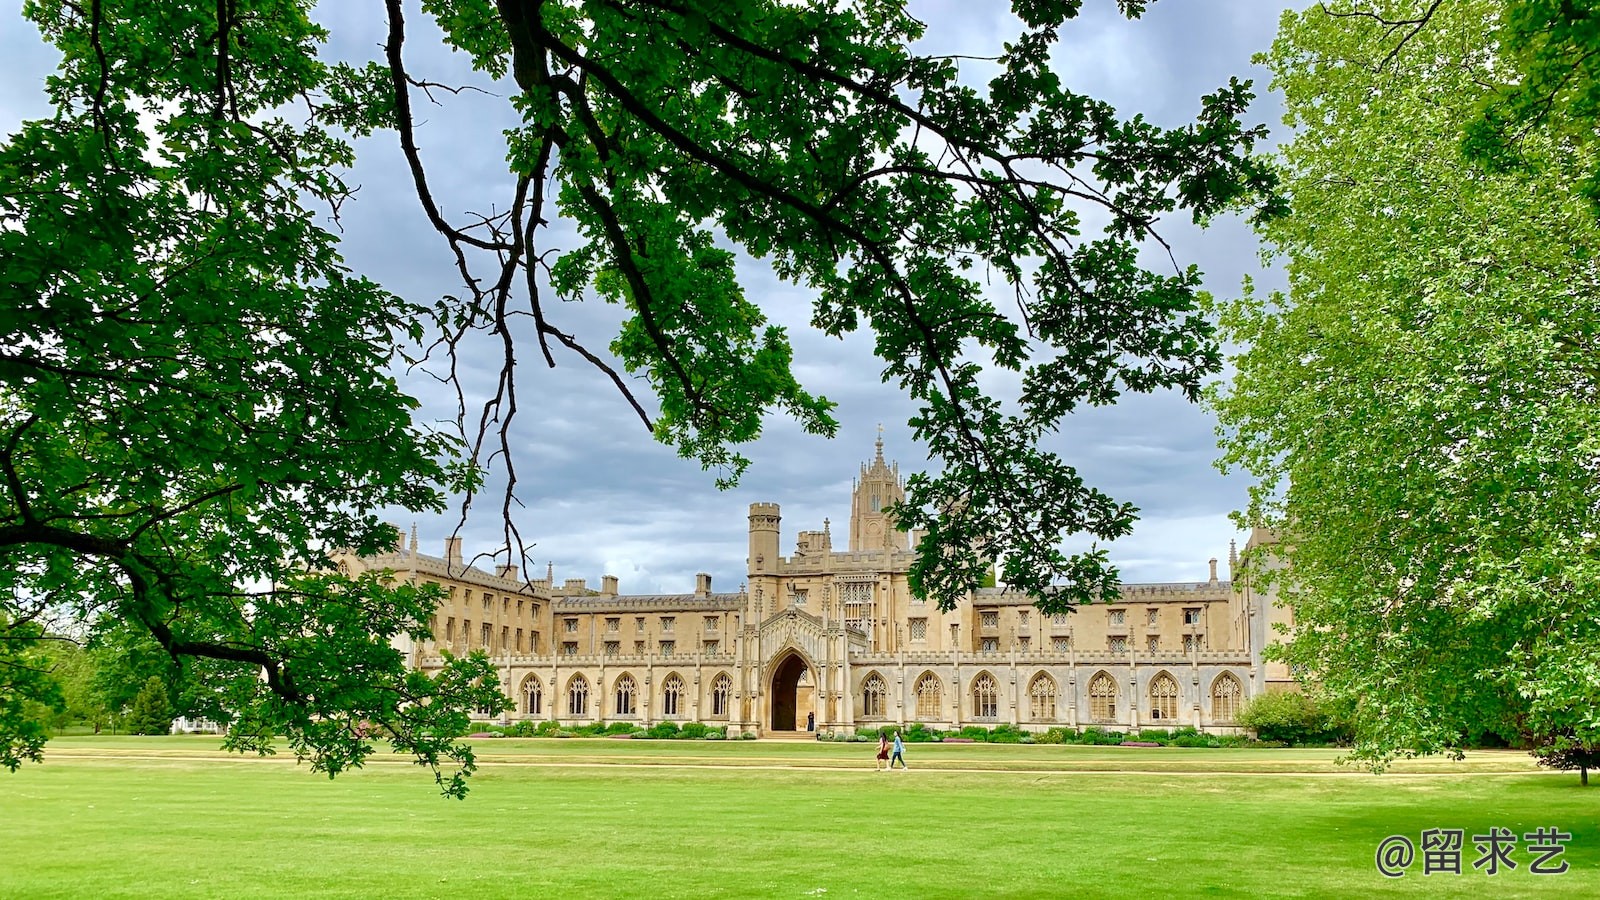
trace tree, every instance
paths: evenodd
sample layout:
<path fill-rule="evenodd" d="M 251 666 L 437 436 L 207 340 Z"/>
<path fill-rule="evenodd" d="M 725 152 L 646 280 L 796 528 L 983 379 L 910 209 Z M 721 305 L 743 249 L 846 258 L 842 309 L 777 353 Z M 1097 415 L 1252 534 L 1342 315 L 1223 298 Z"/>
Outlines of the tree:
<path fill-rule="evenodd" d="M 1578 770 L 1580 774 L 1580 786 L 1588 786 L 1588 769 L 1600 767 L 1600 745 L 1576 737 L 1569 729 L 1564 733 L 1541 736 L 1541 741 L 1531 750 L 1541 766 L 1561 770 Z"/>
<path fill-rule="evenodd" d="M 1470 733 L 1571 734 L 1584 745 L 1600 737 L 1600 537 L 1600 412 L 1595 334 L 1600 334 L 1600 229 L 1574 188 L 1586 177 L 1584 161 L 1560 134 L 1529 134 L 1521 141 L 1519 170 L 1487 173 L 1461 156 L 1460 138 L 1502 71 L 1494 1 L 1443 4 L 1397 51 L 1389 22 L 1406 18 L 1406 3 L 1369 4 L 1379 18 L 1330 16 L 1318 8 L 1285 18 L 1267 62 L 1284 94 L 1296 138 L 1283 148 L 1284 187 L 1293 198 L 1293 213 L 1260 230 L 1272 251 L 1288 263 L 1288 294 L 1246 295 L 1220 307 L 1223 337 L 1243 345 L 1230 386 L 1216 396 L 1226 466 L 1238 466 L 1260 477 L 1245 519 L 1280 531 L 1286 565 L 1276 584 L 1294 612 L 1295 631 L 1285 653 L 1325 695 L 1353 706 L 1358 755 L 1379 764 L 1396 754 L 1457 751 Z"/>
<path fill-rule="evenodd" d="M 158 677 L 152 676 L 142 686 L 135 698 L 126 721 L 126 727 L 130 733 L 141 735 L 164 735 L 170 733 L 175 716 L 168 694 L 168 686 Z"/>
<path fill-rule="evenodd" d="M 740 289 L 729 244 L 814 292 L 814 325 L 833 336 L 871 326 L 884 372 L 922 404 L 911 425 L 947 469 L 911 480 L 900 524 L 927 529 L 912 582 L 946 607 L 979 584 L 987 560 L 1003 559 L 1005 580 L 1056 610 L 1102 596 L 1117 579 L 1102 550 L 1066 555 L 1065 535 L 1122 536 L 1136 511 L 1085 484 L 1070 465 L 1037 445 L 1080 405 L 1110 403 L 1122 392 L 1176 388 L 1192 398 L 1220 361 L 1212 329 L 1195 307 L 1199 272 L 1175 264 L 1163 274 L 1139 262 L 1162 216 L 1181 211 L 1199 222 L 1230 208 L 1278 212 L 1271 171 L 1251 153 L 1264 130 L 1240 122 L 1251 92 L 1236 80 L 1203 99 L 1194 125 L 1166 130 L 1063 87 L 1049 52 L 1081 5 L 1075 0 L 1016 0 L 1024 32 L 986 65 L 990 80 L 974 88 L 953 59 L 911 52 L 924 27 L 896 0 L 728 3 L 678 0 L 424 0 L 447 42 L 508 91 L 523 124 L 507 136 L 507 201 L 463 204 L 502 212 L 450 221 L 417 146 L 413 96 L 443 88 L 407 70 L 403 4 L 386 0 L 389 34 L 382 61 L 324 63 L 307 0 L 144 3 L 37 0 L 24 9 L 64 57 L 48 87 L 57 115 L 25 126 L 0 150 L 3 347 L 0 351 L 0 592 L 9 618 L 52 616 L 98 628 L 133 622 L 185 665 L 210 667 L 200 711 L 231 722 L 230 745 L 266 751 L 275 730 L 331 775 L 367 756 L 366 722 L 434 768 L 446 756 L 469 770 L 465 710 L 505 704 L 483 659 L 454 660 L 437 679 L 408 672 L 390 640 L 425 635 L 436 595 L 374 575 L 352 581 L 326 568 L 332 548 L 370 553 L 397 540 L 376 518 L 382 508 L 437 509 L 452 490 L 472 501 L 492 460 L 505 461 L 506 554 L 523 546 L 510 514 L 517 477 L 507 429 L 517 413 L 518 353 L 533 348 L 551 366 L 559 346 L 600 369 L 631 402 L 649 433 L 735 482 L 747 462 L 736 452 L 775 407 L 815 433 L 832 433 L 831 405 L 796 382 L 787 338 Z M 348 137 L 393 128 L 408 160 L 424 213 L 452 249 L 464 291 L 428 306 L 398 297 L 345 268 L 312 207 L 337 215 L 352 193 L 338 173 L 352 161 Z M 420 342 L 454 361 L 487 341 L 504 355 L 500 380 L 454 435 L 422 430 L 385 365 Z M 550 296 L 618 303 L 628 314 L 608 352 L 656 394 L 649 411 L 613 365 L 557 324 Z M 1010 407 L 979 387 L 985 365 L 1022 375 Z M 584 242 L 564 252 L 545 245 L 545 226 L 559 214 L 575 222 Z M 1013 307 L 989 297 L 984 278 L 1005 284 Z M 1107 224 L 1086 237 L 1086 209 Z M 1144 0 L 1117 0 L 1134 17 Z"/>

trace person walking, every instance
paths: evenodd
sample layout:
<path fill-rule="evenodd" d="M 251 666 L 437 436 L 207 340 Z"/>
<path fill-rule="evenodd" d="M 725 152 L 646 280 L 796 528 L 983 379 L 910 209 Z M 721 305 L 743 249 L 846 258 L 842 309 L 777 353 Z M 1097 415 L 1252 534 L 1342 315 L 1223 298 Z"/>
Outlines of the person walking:
<path fill-rule="evenodd" d="M 902 740 L 899 732 L 895 731 L 893 735 L 892 750 L 892 756 L 889 765 L 890 770 L 894 768 L 894 763 L 898 761 L 902 769 L 907 769 L 903 754 L 904 749 Z"/>
<path fill-rule="evenodd" d="M 889 760 L 890 752 L 890 744 L 889 739 L 886 733 L 880 732 L 880 737 L 876 757 L 876 762 L 877 770 L 882 771 L 885 767 Z"/>

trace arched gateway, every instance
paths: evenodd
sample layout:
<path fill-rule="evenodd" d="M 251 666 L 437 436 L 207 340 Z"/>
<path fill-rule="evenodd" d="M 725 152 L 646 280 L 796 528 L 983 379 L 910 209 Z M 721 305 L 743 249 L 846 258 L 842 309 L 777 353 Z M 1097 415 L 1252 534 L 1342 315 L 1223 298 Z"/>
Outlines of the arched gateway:
<path fill-rule="evenodd" d="M 791 651 L 774 663 L 768 695 L 770 715 L 770 728 L 774 731 L 795 731 L 805 727 L 807 714 L 815 714 L 815 685 L 807 662 L 799 653 Z"/>

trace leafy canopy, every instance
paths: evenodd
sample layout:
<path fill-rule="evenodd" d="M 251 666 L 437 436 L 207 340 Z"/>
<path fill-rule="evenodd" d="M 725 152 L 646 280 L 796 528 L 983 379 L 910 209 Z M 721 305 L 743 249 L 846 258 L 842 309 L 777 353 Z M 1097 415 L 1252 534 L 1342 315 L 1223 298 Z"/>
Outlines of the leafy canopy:
<path fill-rule="evenodd" d="M 1260 229 L 1272 251 L 1288 264 L 1288 294 L 1247 295 L 1222 307 L 1222 336 L 1243 346 L 1231 385 L 1215 399 L 1223 430 L 1224 463 L 1260 476 L 1246 519 L 1279 531 L 1288 565 L 1278 584 L 1294 611 L 1295 633 L 1285 655 L 1331 698 L 1353 707 L 1359 754 L 1378 763 L 1398 753 L 1453 751 L 1481 730 L 1535 736 L 1562 734 L 1587 747 L 1600 737 L 1600 506 L 1600 377 L 1595 342 L 1600 330 L 1600 227 L 1579 193 L 1588 163 L 1559 132 L 1525 135 L 1518 169 L 1488 173 L 1461 156 L 1461 135 L 1508 69 L 1499 44 L 1497 1 L 1463 0 L 1442 6 L 1397 49 L 1392 22 L 1414 18 L 1415 3 L 1363 4 L 1377 16 L 1332 16 L 1320 8 L 1286 16 L 1267 62 L 1284 94 L 1295 137 L 1283 150 L 1284 180 L 1294 211 Z"/>

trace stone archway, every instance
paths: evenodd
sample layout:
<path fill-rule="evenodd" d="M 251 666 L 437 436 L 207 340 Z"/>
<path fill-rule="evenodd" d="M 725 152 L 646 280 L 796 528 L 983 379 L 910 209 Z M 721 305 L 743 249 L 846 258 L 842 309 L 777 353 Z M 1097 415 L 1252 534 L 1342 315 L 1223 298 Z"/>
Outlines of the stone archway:
<path fill-rule="evenodd" d="M 807 714 L 814 714 L 815 680 L 809 677 L 809 666 L 799 653 L 790 653 L 774 666 L 769 692 L 770 728 L 774 731 L 796 731 L 805 729 Z"/>

